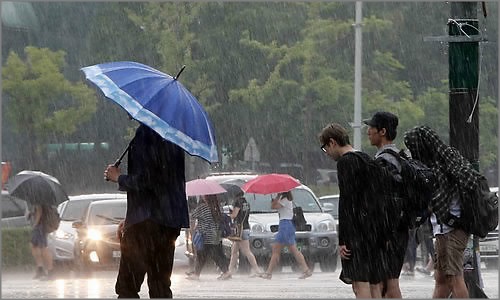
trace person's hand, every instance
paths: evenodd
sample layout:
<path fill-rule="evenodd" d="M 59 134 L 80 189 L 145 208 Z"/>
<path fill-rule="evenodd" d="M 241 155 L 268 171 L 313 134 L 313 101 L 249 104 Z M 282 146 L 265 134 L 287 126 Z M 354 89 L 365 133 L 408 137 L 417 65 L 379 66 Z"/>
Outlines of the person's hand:
<path fill-rule="evenodd" d="M 114 182 L 118 182 L 118 178 L 121 173 L 120 168 L 113 165 L 108 165 L 105 171 L 104 172 L 104 179 L 107 180 Z"/>
<path fill-rule="evenodd" d="M 123 233 L 124 226 L 124 222 L 122 219 L 118 225 L 117 232 L 116 232 L 118 240 L 121 241 L 121 240 Z"/>
<path fill-rule="evenodd" d="M 339 253 L 341 258 L 344 259 L 348 260 L 350 259 L 351 251 L 344 245 L 340 245 L 339 248 Z"/>

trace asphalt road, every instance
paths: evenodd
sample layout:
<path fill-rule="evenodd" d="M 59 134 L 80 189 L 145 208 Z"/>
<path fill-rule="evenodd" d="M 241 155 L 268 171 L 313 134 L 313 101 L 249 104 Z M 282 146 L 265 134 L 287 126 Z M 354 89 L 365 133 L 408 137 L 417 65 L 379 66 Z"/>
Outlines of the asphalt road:
<path fill-rule="evenodd" d="M 286 299 L 297 298 L 301 299 L 314 298 L 330 299 L 335 298 L 354 298 L 350 285 L 343 284 L 338 278 L 339 270 L 333 273 L 322 273 L 316 270 L 312 277 L 302 280 L 298 279 L 298 275 L 285 268 L 282 273 L 275 273 L 271 281 L 259 278 L 250 278 L 245 275 L 234 274 L 232 279 L 227 281 L 220 281 L 215 278 L 219 275 L 213 271 L 205 270 L 202 274 L 199 281 L 190 281 L 185 279 L 184 268 L 176 270 L 172 277 L 172 287 L 174 298 L 205 298 L 222 299 L 266 298 L 271 299 L 279 298 Z M 97 271 L 87 278 L 79 278 L 72 273 L 60 276 L 52 281 L 32 280 L 33 272 L 7 271 L 2 271 L 2 298 L 12 299 L 17 298 L 115 298 L 114 287 L 116 276 L 116 271 Z M 413 276 L 402 276 L 400 280 L 401 287 L 404 298 L 431 298 L 434 284 L 433 277 L 417 273 Z M 498 298 L 498 270 L 483 270 L 484 290 L 489 298 Z M 147 284 L 145 283 L 140 294 L 141 298 L 149 298 L 147 291 Z"/>

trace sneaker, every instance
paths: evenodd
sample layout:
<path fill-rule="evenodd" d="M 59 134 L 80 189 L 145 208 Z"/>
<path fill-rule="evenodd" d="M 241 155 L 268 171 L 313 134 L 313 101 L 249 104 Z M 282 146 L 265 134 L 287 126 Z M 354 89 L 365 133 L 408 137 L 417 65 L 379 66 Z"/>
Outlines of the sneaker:
<path fill-rule="evenodd" d="M 305 279 L 312 276 L 312 271 L 308 269 L 308 270 L 303 273 L 299 278 L 300 279 Z"/>
<path fill-rule="evenodd" d="M 37 267 L 36 273 L 35 274 L 33 278 L 34 279 L 39 279 L 46 276 L 46 274 L 43 268 L 44 267 Z"/>
<path fill-rule="evenodd" d="M 193 273 L 191 274 L 186 277 L 186 279 L 194 281 L 198 281 L 199 279 L 199 275 L 197 275 Z"/>
<path fill-rule="evenodd" d="M 429 275 L 431 274 L 431 271 L 427 270 L 426 268 L 420 267 L 416 267 L 416 271 L 417 271 L 424 274 Z"/>
<path fill-rule="evenodd" d="M 269 280 L 272 279 L 272 274 L 268 273 L 262 273 L 258 275 L 260 278 L 267 279 Z"/>
<path fill-rule="evenodd" d="M 219 280 L 228 280 L 232 278 L 232 277 L 231 273 L 227 272 L 226 272 L 222 274 L 218 277 L 216 278 Z"/>

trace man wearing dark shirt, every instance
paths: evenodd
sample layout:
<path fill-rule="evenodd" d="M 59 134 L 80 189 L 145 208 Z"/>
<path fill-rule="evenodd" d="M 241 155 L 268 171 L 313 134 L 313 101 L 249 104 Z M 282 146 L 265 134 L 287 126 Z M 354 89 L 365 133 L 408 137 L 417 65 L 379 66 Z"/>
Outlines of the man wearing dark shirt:
<path fill-rule="evenodd" d="M 135 138 L 131 141 L 128 156 L 128 174 L 121 174 L 120 169 L 110 164 L 104 172 L 105 178 L 119 184 L 119 190 L 127 192 L 127 212 L 122 231 L 121 240 L 121 255 L 119 271 L 115 288 L 118 298 L 139 298 L 138 294 L 146 273 L 150 298 L 172 298 L 171 283 L 170 279 L 172 271 L 176 237 L 180 234 L 180 229 L 189 227 L 189 220 L 185 189 L 185 172 L 184 151 L 178 146 L 162 138 L 147 126 L 141 124 L 136 131 Z"/>

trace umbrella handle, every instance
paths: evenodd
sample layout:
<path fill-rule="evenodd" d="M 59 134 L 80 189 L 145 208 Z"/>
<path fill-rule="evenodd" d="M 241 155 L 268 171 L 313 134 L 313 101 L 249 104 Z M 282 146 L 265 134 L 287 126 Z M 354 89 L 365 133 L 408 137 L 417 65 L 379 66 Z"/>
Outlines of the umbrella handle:
<path fill-rule="evenodd" d="M 130 147 L 130 142 L 129 145 L 127 147 L 118 159 L 117 159 L 113 165 L 114 167 L 118 168 L 121 163 L 122 160 L 127 152 L 129 151 Z M 109 179 L 107 178 L 104 180 L 109 181 Z"/>

